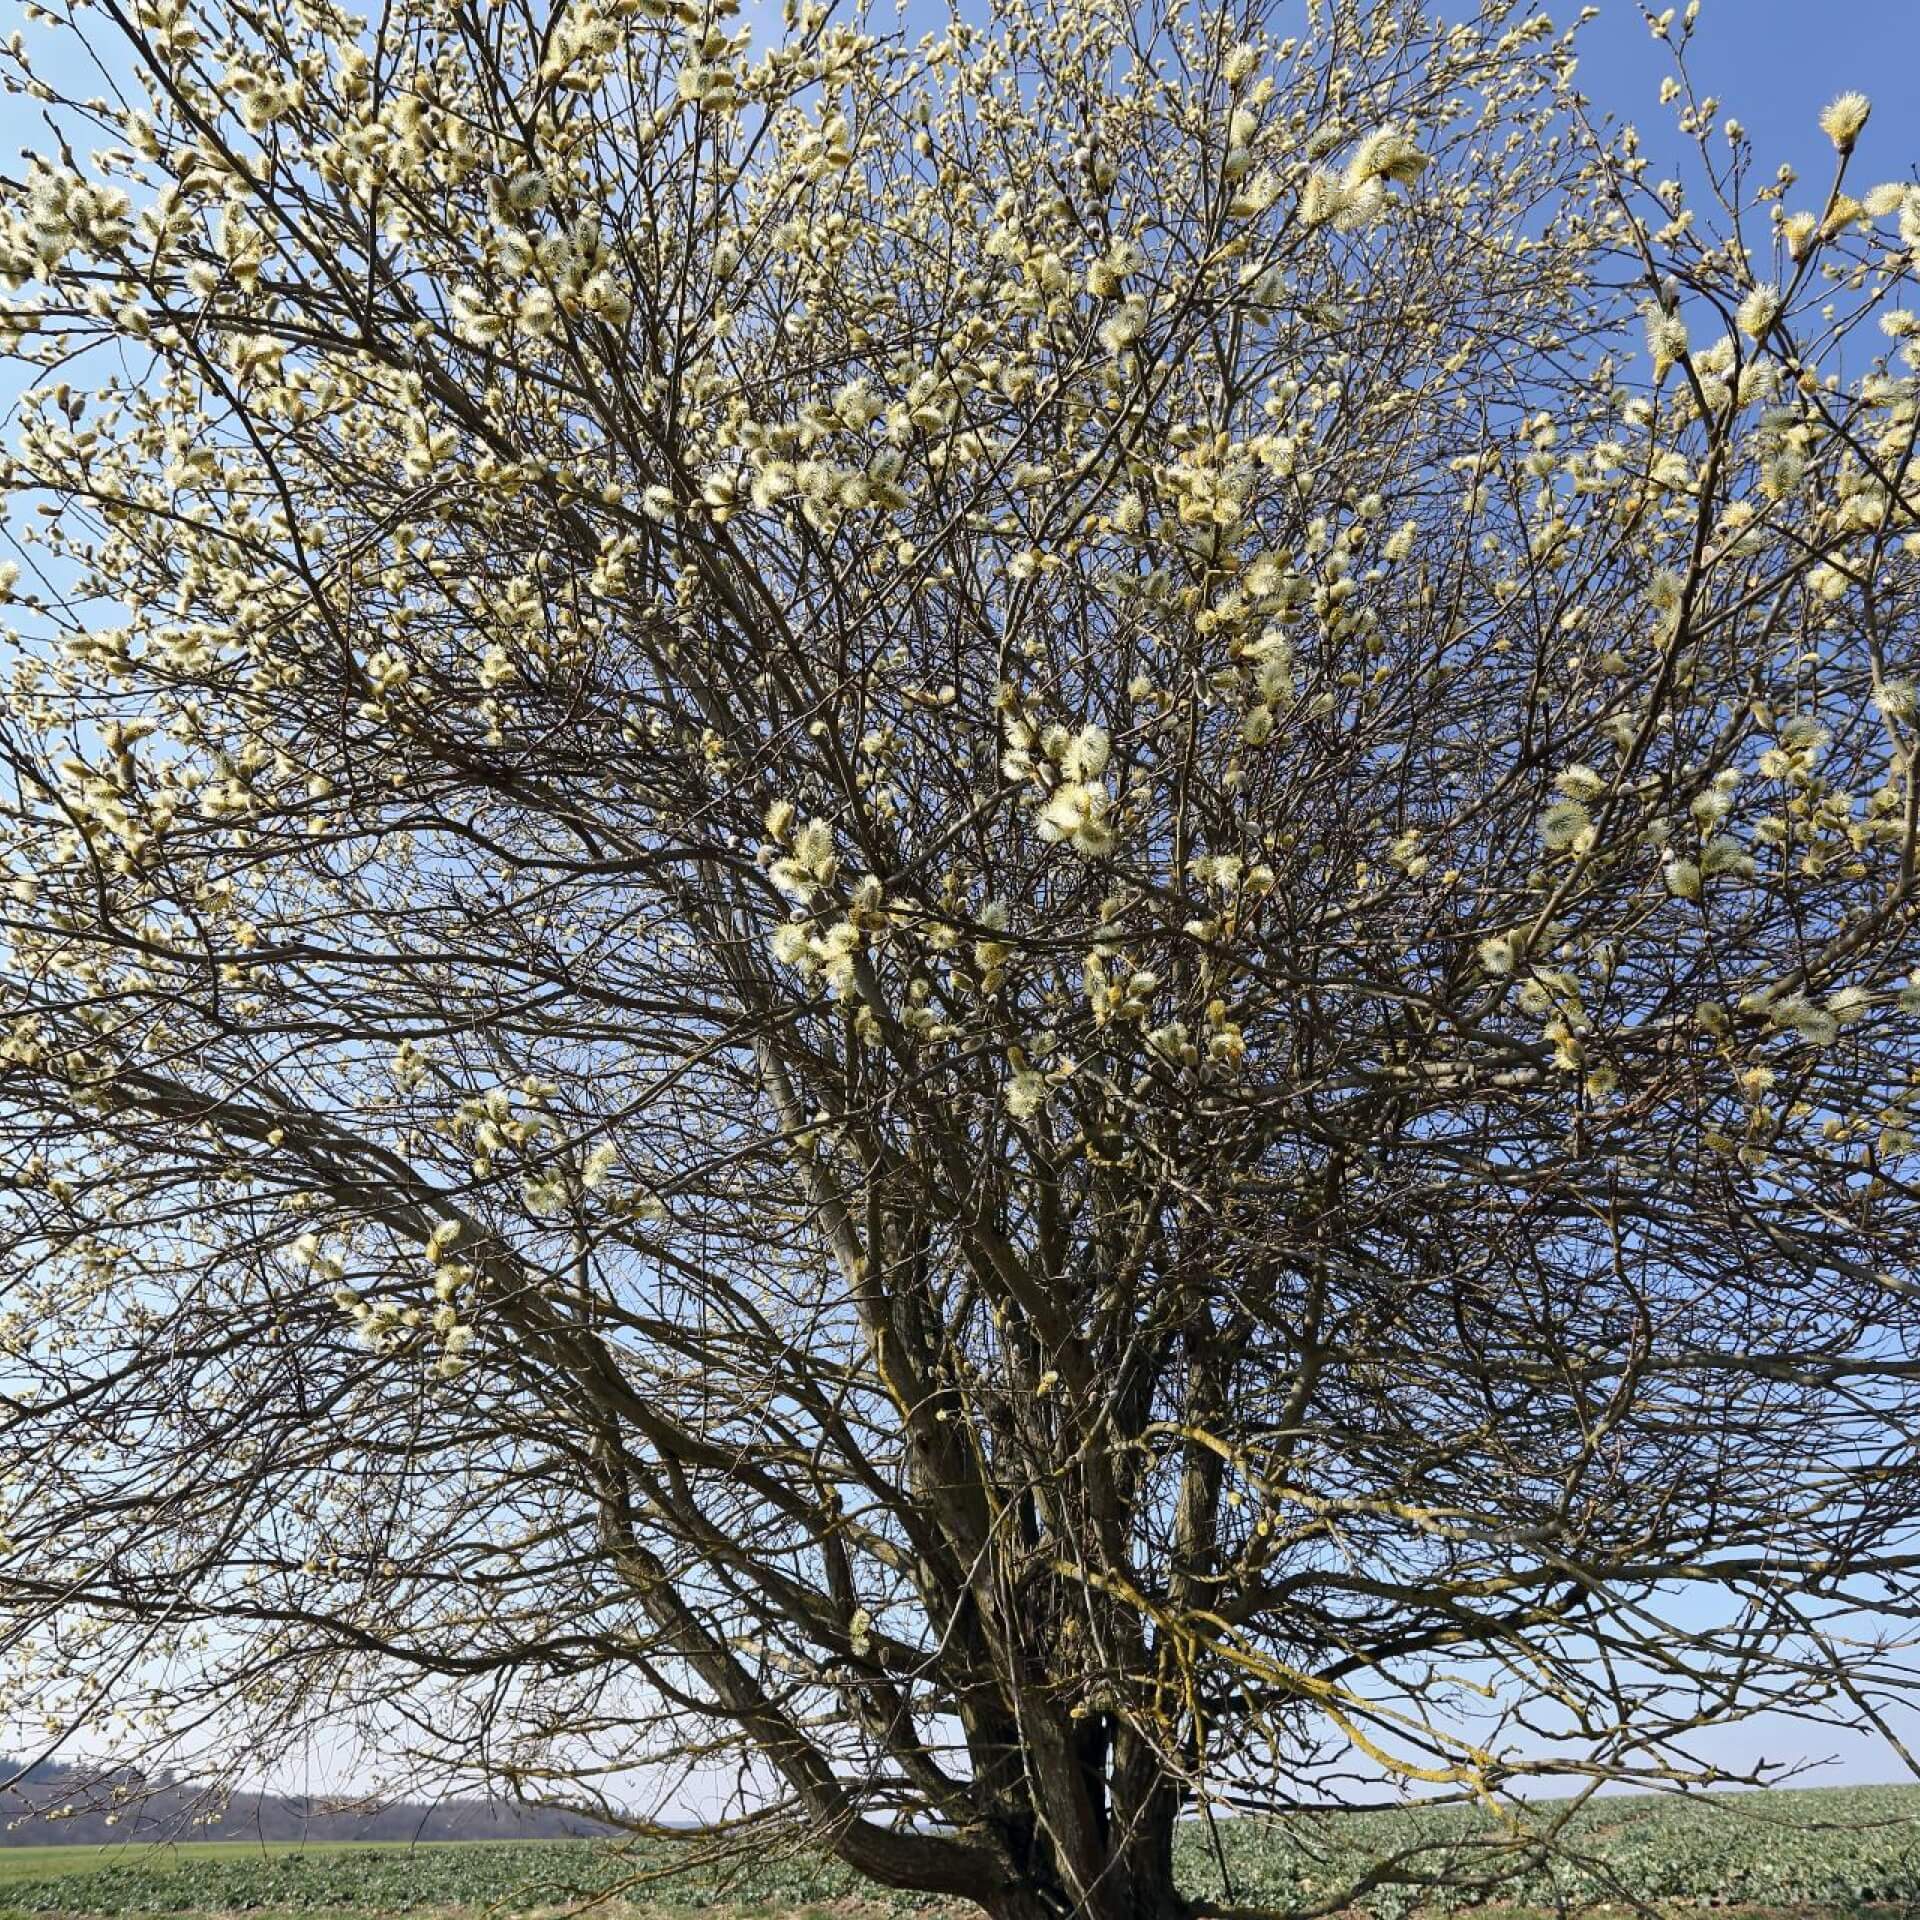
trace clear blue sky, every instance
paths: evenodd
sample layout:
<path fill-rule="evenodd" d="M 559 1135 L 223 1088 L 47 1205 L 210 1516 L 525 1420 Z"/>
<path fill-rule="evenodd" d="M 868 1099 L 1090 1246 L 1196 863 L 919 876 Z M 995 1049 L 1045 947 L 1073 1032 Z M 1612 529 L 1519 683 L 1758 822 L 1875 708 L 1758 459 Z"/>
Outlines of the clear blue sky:
<path fill-rule="evenodd" d="M 1833 162 L 1832 149 L 1816 124 L 1819 109 L 1838 92 L 1858 88 L 1873 100 L 1874 115 L 1860 141 L 1848 179 L 1866 183 L 1909 177 L 1920 156 L 1920 0 L 1703 0 L 1688 58 L 1696 85 L 1723 100 L 1722 115 L 1742 120 L 1753 139 L 1756 165 L 1765 178 L 1783 161 L 1823 191 Z M 1596 109 L 1636 123 L 1655 175 L 1680 172 L 1688 144 L 1675 129 L 1675 108 L 1657 105 L 1658 84 L 1671 65 L 1665 49 L 1652 39 L 1635 0 L 1599 0 L 1600 16 L 1584 29 L 1579 80 Z M 1560 0 L 1547 6 L 1556 23 L 1571 22 L 1579 8 Z M 1446 14 L 1468 10 L 1456 0 Z"/>
<path fill-rule="evenodd" d="M 1835 93 L 1855 87 L 1869 94 L 1875 108 L 1849 178 L 1861 185 L 1911 176 L 1920 157 L 1920 0 L 1704 0 L 1689 55 L 1696 84 L 1720 97 L 1722 114 L 1740 118 L 1751 135 L 1762 180 L 1782 161 L 1795 166 L 1805 183 L 1788 205 L 1817 204 L 1832 165 L 1832 149 L 1816 124 L 1819 110 Z M 1636 123 L 1655 176 L 1686 171 L 1689 143 L 1675 130 L 1674 109 L 1658 105 L 1658 84 L 1670 68 L 1666 52 L 1651 38 L 1635 0 L 1600 0 L 1600 16 L 1583 30 L 1580 84 L 1599 113 Z M 1821 1781 L 1895 1778 L 1898 1762 L 1879 1741 L 1780 1721 L 1762 1722 L 1698 1737 L 1698 1749 L 1736 1766 L 1761 1751 L 1774 1758 L 1839 1759 Z M 1282 34 L 1304 10 L 1303 0 L 1274 0 L 1273 29 Z M 48 77 L 90 90 L 96 80 L 57 60 L 47 64 Z M 0 439 L 17 381 L 14 370 L 0 365 Z M 343 1762 L 336 1756 L 316 1756 L 317 1785 L 337 1783 Z M 1548 0 L 1547 10 L 1558 25 L 1572 22 L 1579 0 Z M 9 152 L 39 131 L 22 113 L 10 129 Z M 1437 0 L 1437 10 L 1450 18 L 1468 14 L 1470 0 Z M 1920 1733 L 1915 1715 L 1901 1715 L 1898 1728 L 1910 1740 Z M 18 101 L 0 105 L 0 111 L 17 115 Z"/>
<path fill-rule="evenodd" d="M 1858 88 L 1873 101 L 1873 115 L 1860 140 L 1847 178 L 1854 190 L 1888 179 L 1911 178 L 1920 159 L 1920 0 L 1703 0 L 1687 57 L 1694 84 L 1722 100 L 1719 117 L 1735 116 L 1752 137 L 1758 185 L 1782 162 L 1794 166 L 1803 183 L 1788 197 L 1788 207 L 1819 204 L 1834 165 L 1833 150 L 1818 125 L 1819 109 L 1838 92 Z M 1654 178 L 1670 174 L 1690 179 L 1689 142 L 1675 127 L 1676 107 L 1658 105 L 1659 82 L 1672 69 L 1670 55 L 1651 36 L 1635 0 L 1598 0 L 1601 14 L 1583 30 L 1579 83 L 1597 111 L 1636 125 Z M 1901 1778 L 1899 1761 L 1878 1738 L 1767 1718 L 1695 1736 L 1696 1751 L 1734 1767 L 1757 1757 L 1833 1762 L 1810 1777 L 1823 1784 Z M 1905 1711 L 1890 1717 L 1910 1745 L 1920 1733 L 1920 1715 Z M 1571 23 L 1579 7 L 1564 0 L 1544 0 L 1556 24 Z M 1467 7 L 1456 0 L 1442 12 L 1465 15 Z"/>

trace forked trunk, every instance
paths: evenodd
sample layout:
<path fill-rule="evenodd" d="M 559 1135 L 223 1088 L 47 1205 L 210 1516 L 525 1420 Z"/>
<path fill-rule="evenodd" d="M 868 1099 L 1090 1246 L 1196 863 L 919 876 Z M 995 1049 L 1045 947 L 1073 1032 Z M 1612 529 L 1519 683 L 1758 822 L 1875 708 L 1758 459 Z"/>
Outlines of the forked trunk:
<path fill-rule="evenodd" d="M 979 1898 L 979 1904 L 996 1920 L 1191 1920 L 1191 1905 L 1178 1891 L 1173 1870 L 1174 1799 L 1170 1792 L 1155 1793 L 1124 1830 L 1095 1883 L 1077 1895 L 1048 1865 L 1040 1865 L 1023 1880 Z M 1042 1861 L 1046 1849 L 1034 1849 Z"/>
<path fill-rule="evenodd" d="M 1005 1889 L 979 1902 L 993 1920 L 1189 1920 L 1190 1905 L 1179 1896 L 1169 1877 L 1159 1882 L 1126 1874 L 1119 1864 L 1089 1899 L 1079 1901 L 1061 1887 L 1028 1885 Z"/>

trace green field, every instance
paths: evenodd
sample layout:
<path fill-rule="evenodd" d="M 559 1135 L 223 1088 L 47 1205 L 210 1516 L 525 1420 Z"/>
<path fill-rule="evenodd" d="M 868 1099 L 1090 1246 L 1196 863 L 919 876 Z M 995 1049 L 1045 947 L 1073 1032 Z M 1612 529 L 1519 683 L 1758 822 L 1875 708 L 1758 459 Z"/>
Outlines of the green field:
<path fill-rule="evenodd" d="M 1495 1904 L 1514 1912 L 1626 1911 L 1634 1900 L 1669 1909 L 1717 1905 L 1838 1915 L 1920 1904 L 1920 1788 L 1876 1788 L 1590 1801 L 1543 1853 L 1473 1809 L 1439 1808 L 1222 1824 L 1217 1852 L 1202 1827 L 1183 1828 L 1178 1852 L 1189 1892 L 1284 1910 L 1313 1907 L 1348 1888 L 1363 1865 L 1391 1854 L 1396 1874 L 1354 1902 L 1376 1920 Z M 841 1869 L 812 1858 L 759 1848 L 732 1866 L 692 1869 L 665 1843 L 622 1849 L 584 1841 L 496 1842 L 450 1845 L 270 1846 L 241 1842 L 187 1844 L 170 1849 L 0 1848 L 0 1915 L 265 1914 L 361 1916 L 434 1912 L 554 1912 L 610 1895 L 610 1907 L 672 1915 L 717 1911 L 808 1916 L 809 1910 L 854 1904 L 901 1914 L 935 1903 L 864 1887 Z M 1562 1810 L 1542 1805 L 1532 1817 L 1543 1828 Z"/>
<path fill-rule="evenodd" d="M 92 1846 L 50 1845 L 0 1846 L 0 1910 L 10 1910 L 11 1891 L 16 1883 L 46 1881 L 114 1866 L 138 1865 L 144 1872 L 166 1872 L 181 1865 L 252 1858 L 307 1851 L 297 1843 L 255 1843 L 228 1841 L 176 1843 L 163 1848 L 109 1848 Z M 340 1843 L 323 1850 L 330 1854 L 395 1851 L 389 1843 Z"/>

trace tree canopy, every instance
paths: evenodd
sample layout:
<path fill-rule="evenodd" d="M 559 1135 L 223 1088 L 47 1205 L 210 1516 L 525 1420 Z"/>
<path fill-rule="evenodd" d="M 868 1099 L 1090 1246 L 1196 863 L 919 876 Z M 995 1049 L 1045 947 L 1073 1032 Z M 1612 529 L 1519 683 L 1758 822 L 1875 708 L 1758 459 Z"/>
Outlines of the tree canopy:
<path fill-rule="evenodd" d="M 16 1709 L 45 1730 L 261 1756 L 355 1715 L 392 1758 L 592 1809 L 686 1768 L 740 1767 L 732 1821 L 805 1835 L 885 1884 L 970 1897 L 1005 1919 L 1176 1920 L 1175 1821 L 1404 1788 L 1475 1796 L 1500 1814 L 1467 1871 L 1495 1877 L 1552 1838 L 1521 1792 L 1720 1778 L 1690 1735 L 1764 1711 L 1877 1724 L 1906 1685 L 1917 1544 L 1916 809 L 1920 187 L 1855 178 L 1863 95 L 1829 105 L 1830 179 L 1775 174 L 1689 71 L 1687 19 L 1663 18 L 1684 184 L 1579 94 L 1576 32 L 1497 0 L 1449 26 L 1408 0 L 1249 5 L 988 0 L 927 26 L 810 0 L 746 24 L 731 0 L 394 0 L 364 19 L 327 0 L 61 0 L 35 27 L 98 55 L 100 97 L 40 79 L 18 39 L 0 69 L 42 130 L 0 189 L 0 340 L 24 371 L 5 467 L 11 667 L 0 709 L 0 1617 Z"/>

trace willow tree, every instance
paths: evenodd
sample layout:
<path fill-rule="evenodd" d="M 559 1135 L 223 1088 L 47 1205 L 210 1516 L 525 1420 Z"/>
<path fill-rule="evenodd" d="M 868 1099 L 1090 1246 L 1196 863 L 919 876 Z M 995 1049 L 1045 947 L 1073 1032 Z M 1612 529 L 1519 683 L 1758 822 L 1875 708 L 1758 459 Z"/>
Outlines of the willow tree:
<path fill-rule="evenodd" d="M 1828 107 L 1832 178 L 1803 189 L 1694 92 L 1679 26 L 1670 97 L 1698 206 L 1576 92 L 1573 39 L 1501 2 L 1445 27 L 1405 0 L 1235 10 L 1002 0 L 921 33 L 805 0 L 752 29 L 726 0 L 398 0 L 366 21 L 325 0 L 101 0 L 45 22 L 97 56 L 105 97 L 75 98 L 5 55 L 46 130 L 4 190 L 5 336 L 29 384 L 13 422 L 0 1146 L 5 1230 L 0 1592 L 16 1706 L 52 1728 L 263 1755 L 355 1713 L 403 1758 L 584 1805 L 741 1755 L 741 1819 L 801 1833 L 881 1883 L 973 1898 L 1003 1920 L 1233 1911 L 1173 1873 L 1176 1822 L 1370 1783 L 1432 1783 L 1506 1810 L 1473 1874 L 1527 1856 L 1522 1783 L 1712 1779 L 1691 1732 L 1761 1711 L 1873 1720 L 1908 1680 L 1898 1626 L 1916 1603 L 1916 853 L 1920 504 L 1913 472 L 1920 190 L 1852 176 L 1864 97 Z"/>

